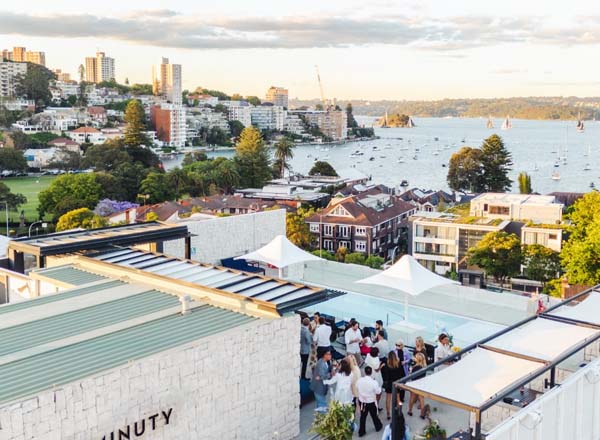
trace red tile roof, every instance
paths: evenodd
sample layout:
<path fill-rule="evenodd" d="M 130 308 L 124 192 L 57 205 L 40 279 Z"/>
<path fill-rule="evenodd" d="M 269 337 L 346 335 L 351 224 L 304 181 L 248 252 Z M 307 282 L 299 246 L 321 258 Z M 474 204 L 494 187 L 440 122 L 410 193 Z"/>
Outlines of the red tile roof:
<path fill-rule="evenodd" d="M 92 127 L 81 127 L 71 131 L 74 133 L 100 133 L 100 131 Z"/>

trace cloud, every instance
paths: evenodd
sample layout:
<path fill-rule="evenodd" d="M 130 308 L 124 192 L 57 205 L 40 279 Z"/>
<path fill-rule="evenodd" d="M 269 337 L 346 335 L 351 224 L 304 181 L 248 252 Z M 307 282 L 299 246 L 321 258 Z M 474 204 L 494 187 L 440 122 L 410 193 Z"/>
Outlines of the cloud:
<path fill-rule="evenodd" d="M 418 16 L 393 15 L 365 17 L 340 16 L 318 17 L 258 17 L 243 19 L 194 17 L 182 15 L 173 10 L 160 9 L 135 11 L 124 16 L 106 17 L 87 14 L 75 15 L 38 15 L 0 11 L 0 33 L 42 37 L 73 38 L 95 37 L 161 47 L 198 49 L 311 48 L 337 48 L 373 45 L 405 45 L 425 50 L 440 52 L 457 51 L 506 43 L 533 43 L 570 45 L 600 43 L 600 35 L 593 21 L 588 21 L 587 26 L 564 29 L 545 29 L 541 17 L 522 18 L 477 16 L 432 19 Z"/>
<path fill-rule="evenodd" d="M 492 73 L 499 75 L 510 75 L 522 73 L 527 73 L 527 69 L 507 68 L 497 68 L 499 69 L 492 70 Z"/>

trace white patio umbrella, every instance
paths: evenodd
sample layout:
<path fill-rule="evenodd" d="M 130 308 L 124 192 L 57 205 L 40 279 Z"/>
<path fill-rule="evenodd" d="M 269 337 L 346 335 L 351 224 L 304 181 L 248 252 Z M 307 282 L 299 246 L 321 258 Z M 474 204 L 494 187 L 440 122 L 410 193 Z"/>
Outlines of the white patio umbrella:
<path fill-rule="evenodd" d="M 373 284 L 391 288 L 405 293 L 404 303 L 405 313 L 404 319 L 408 321 L 408 295 L 417 296 L 426 291 L 439 286 L 459 283 L 431 272 L 423 266 L 413 257 L 409 255 L 405 255 L 388 269 L 375 275 L 356 281 L 356 283 L 365 284 Z"/>
<path fill-rule="evenodd" d="M 281 278 L 283 268 L 296 263 L 315 260 L 320 260 L 320 258 L 299 248 L 292 243 L 283 235 L 278 235 L 268 244 L 253 252 L 233 258 L 236 260 L 240 259 L 258 261 L 272 265 L 279 269 L 279 277 Z"/>

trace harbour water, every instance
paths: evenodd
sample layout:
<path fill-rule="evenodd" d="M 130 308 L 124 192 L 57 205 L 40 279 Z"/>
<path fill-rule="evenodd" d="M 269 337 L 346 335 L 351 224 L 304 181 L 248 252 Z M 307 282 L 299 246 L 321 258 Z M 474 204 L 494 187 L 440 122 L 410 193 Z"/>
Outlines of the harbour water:
<path fill-rule="evenodd" d="M 486 129 L 487 118 L 413 118 L 417 127 L 409 129 L 399 128 L 375 129 L 380 139 L 334 145 L 302 145 L 295 148 L 291 166 L 293 172 L 307 173 L 315 160 L 325 160 L 338 170 L 355 168 L 371 178 L 375 182 L 397 187 L 402 180 L 407 180 L 410 186 L 431 189 L 447 189 L 446 179 L 448 162 L 452 154 L 464 146 L 481 147 L 483 139 L 495 133 L 501 136 L 512 155 L 514 164 L 510 177 L 514 180 L 513 191 L 518 191 L 516 179 L 520 171 L 525 171 L 531 175 L 532 187 L 535 192 L 546 193 L 557 191 L 585 192 L 590 190 L 592 183 L 600 188 L 600 122 L 588 121 L 582 133 L 576 131 L 576 121 L 550 121 L 512 120 L 512 129 L 504 131 L 500 129 L 502 118 L 494 119 L 494 129 Z M 358 123 L 370 126 L 374 118 L 357 117 Z M 179 165 L 181 157 L 164 163 L 167 169 Z M 210 154 L 209 156 L 219 155 L 232 156 L 233 150 Z M 560 180 L 553 180 L 551 175 L 557 171 L 560 175 Z M 558 167 L 554 167 L 559 156 L 563 157 Z M 364 155 L 351 156 L 357 149 Z"/>

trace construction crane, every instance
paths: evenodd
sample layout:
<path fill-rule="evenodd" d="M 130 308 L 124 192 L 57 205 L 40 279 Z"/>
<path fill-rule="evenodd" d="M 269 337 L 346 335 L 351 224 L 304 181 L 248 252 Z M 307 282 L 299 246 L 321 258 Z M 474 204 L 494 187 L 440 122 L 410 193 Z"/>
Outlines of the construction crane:
<path fill-rule="evenodd" d="M 315 65 L 318 82 L 320 90 L 320 93 L 321 103 L 323 107 L 324 109 L 326 105 L 326 101 L 320 76 L 319 68 L 318 65 Z"/>

